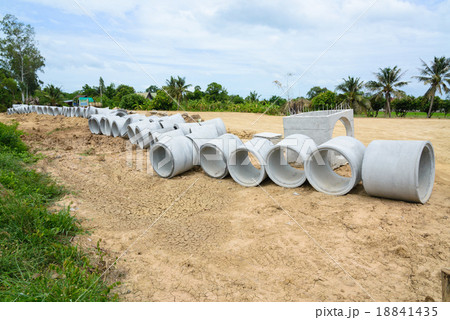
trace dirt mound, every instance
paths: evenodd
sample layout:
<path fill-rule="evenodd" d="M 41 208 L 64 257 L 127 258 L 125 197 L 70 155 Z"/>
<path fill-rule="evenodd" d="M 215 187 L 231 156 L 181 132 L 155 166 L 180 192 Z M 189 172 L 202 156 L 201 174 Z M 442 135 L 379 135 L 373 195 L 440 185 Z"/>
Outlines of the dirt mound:
<path fill-rule="evenodd" d="M 59 204 L 71 204 L 72 211 L 92 233 L 77 240 L 81 243 L 96 244 L 99 239 L 111 260 L 129 249 L 110 275 L 112 280 L 120 280 L 123 284 L 115 289 L 124 300 L 135 301 L 369 301 L 370 296 L 379 301 L 440 301 L 441 289 L 439 271 L 450 262 L 450 199 L 448 192 L 450 185 L 450 149 L 448 120 L 377 119 L 355 119 L 357 138 L 367 145 L 372 139 L 428 139 L 433 143 L 436 154 L 436 184 L 429 202 L 424 205 L 368 197 L 361 184 L 346 196 L 335 197 L 316 192 L 309 184 L 293 189 L 280 188 L 267 180 L 259 187 L 245 189 L 229 178 L 217 180 L 208 177 L 199 168 L 169 180 L 160 178 L 152 173 L 147 152 L 134 149 L 125 139 L 91 135 L 86 119 L 33 115 L 2 115 L 0 122 L 19 121 L 27 145 L 46 156 L 35 165 L 39 170 L 48 171 L 72 191 Z M 246 140 L 258 132 L 282 132 L 282 117 L 227 113 L 199 113 L 202 119 L 222 118 L 231 132 Z M 351 275 L 353 281 L 323 250 Z M 348 168 L 341 167 L 339 173 L 348 175 Z"/>

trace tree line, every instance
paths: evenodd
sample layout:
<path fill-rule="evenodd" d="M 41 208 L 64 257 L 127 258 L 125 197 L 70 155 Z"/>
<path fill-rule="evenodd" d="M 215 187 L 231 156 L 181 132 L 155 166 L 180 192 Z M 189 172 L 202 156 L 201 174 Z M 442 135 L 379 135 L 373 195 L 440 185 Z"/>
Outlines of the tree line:
<path fill-rule="evenodd" d="M 6 14 L 0 22 L 0 29 L 3 35 L 0 39 L 0 111 L 4 111 L 14 103 L 25 103 L 61 105 L 79 95 L 86 95 L 101 103 L 104 107 L 145 110 L 149 109 L 170 110 L 256 112 L 271 114 L 287 114 L 313 110 L 343 107 L 353 108 L 357 114 L 364 114 L 368 116 L 378 116 L 380 110 L 384 110 L 384 115 L 390 117 L 393 111 L 398 116 L 405 116 L 408 111 L 426 112 L 428 118 L 435 112 L 443 112 L 446 116 L 450 108 L 450 58 L 436 57 L 429 63 L 423 62 L 418 74 L 412 78 L 423 83 L 428 88 L 422 97 L 407 96 L 402 89 L 410 82 L 405 78 L 405 74 L 398 66 L 381 68 L 374 74 L 374 79 L 366 82 L 357 77 L 348 76 L 333 90 L 316 86 L 310 89 L 304 97 L 290 98 L 289 82 L 285 83 L 275 80 L 274 85 L 282 91 L 282 96 L 274 95 L 268 99 L 264 99 L 254 90 L 245 97 L 231 94 L 218 82 L 210 82 L 204 91 L 200 86 L 193 86 L 187 83 L 185 77 L 178 76 L 167 79 L 163 87 L 152 85 L 147 88 L 145 93 L 137 93 L 133 87 L 125 84 L 116 85 L 112 82 L 107 86 L 101 76 L 97 85 L 93 86 L 86 84 L 74 92 L 65 92 L 59 87 L 53 84 L 44 85 L 38 78 L 38 72 L 43 72 L 45 61 L 37 47 L 33 28 L 19 21 L 12 15 Z M 436 95 L 447 95 L 445 99 Z"/>

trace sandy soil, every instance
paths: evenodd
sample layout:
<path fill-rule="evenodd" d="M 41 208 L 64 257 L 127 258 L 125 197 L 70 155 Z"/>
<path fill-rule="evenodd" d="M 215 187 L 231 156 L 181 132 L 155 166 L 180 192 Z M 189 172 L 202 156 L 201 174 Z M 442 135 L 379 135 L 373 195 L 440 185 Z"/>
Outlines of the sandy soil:
<path fill-rule="evenodd" d="M 436 181 L 431 199 L 424 205 L 368 197 L 360 184 L 347 196 L 335 197 L 317 192 L 307 184 L 297 189 L 284 189 L 267 180 L 258 188 L 242 188 L 230 178 L 219 180 L 211 179 L 198 169 L 169 180 L 162 179 L 147 170 L 147 164 L 129 166 L 131 161 L 143 155 L 138 152 L 130 159 L 126 140 L 90 135 L 86 119 L 30 115 L 2 115 L 0 121 L 19 120 L 21 129 L 28 133 L 24 140 L 35 150 L 47 156 L 37 164 L 39 169 L 50 173 L 74 192 L 61 200 L 61 204 L 72 204 L 73 212 L 93 234 L 76 239 L 83 245 L 95 245 L 99 238 L 111 261 L 128 249 L 108 276 L 109 280 L 120 280 L 123 284 L 115 289 L 124 301 L 371 301 L 408 301 L 441 300 L 440 269 L 450 266 L 450 120 L 402 119 L 355 119 L 356 137 L 366 145 L 373 139 L 428 139 L 433 143 L 436 155 Z M 203 120 L 221 116 L 230 132 L 249 139 L 254 132 L 268 131 L 282 133 L 282 117 L 264 116 L 253 124 L 259 114 L 201 113 Z M 335 134 L 345 133 L 342 126 Z"/>

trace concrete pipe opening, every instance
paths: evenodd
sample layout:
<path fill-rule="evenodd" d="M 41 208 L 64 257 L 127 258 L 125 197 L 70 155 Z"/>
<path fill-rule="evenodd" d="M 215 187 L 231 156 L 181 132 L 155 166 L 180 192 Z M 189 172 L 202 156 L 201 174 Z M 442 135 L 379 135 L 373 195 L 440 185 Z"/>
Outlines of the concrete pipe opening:
<path fill-rule="evenodd" d="M 280 146 L 276 146 L 269 154 L 267 160 L 267 172 L 272 181 L 283 187 L 290 188 L 298 187 L 304 183 L 306 179 L 302 160 L 299 153 L 295 150 Z M 298 160 L 289 162 L 287 161 L 291 158 L 299 159 Z"/>
<path fill-rule="evenodd" d="M 227 164 L 227 159 L 224 154 L 222 150 L 220 150 L 217 146 L 213 145 L 206 144 L 202 146 L 200 153 L 200 164 L 202 168 L 208 176 L 215 178 L 221 179 L 225 177 L 228 173 Z M 215 158 L 215 161 L 210 160 Z"/>
<path fill-rule="evenodd" d="M 112 135 L 112 126 L 115 120 L 116 121 L 117 119 L 121 119 L 121 117 L 115 116 L 108 116 L 110 117 L 105 117 L 105 135 L 110 136 Z"/>
<path fill-rule="evenodd" d="M 425 204 L 429 199 L 431 195 L 434 183 L 435 175 L 435 160 L 434 151 L 432 145 L 429 141 L 404 141 L 376 140 L 368 145 L 364 158 L 362 169 L 363 186 L 368 195 Z"/>
<path fill-rule="evenodd" d="M 122 129 L 128 125 L 127 122 L 128 119 L 123 119 L 125 118 L 118 117 L 112 122 L 111 129 L 111 134 L 113 137 L 117 137 L 122 136 Z"/>
<path fill-rule="evenodd" d="M 172 175 L 174 168 L 174 159 L 172 153 L 168 147 L 163 144 L 157 144 L 152 148 L 151 153 L 151 162 L 156 164 L 152 167 L 157 173 L 160 176 L 164 178 L 168 178 Z"/>
<path fill-rule="evenodd" d="M 107 119 L 104 115 L 100 120 L 100 130 L 101 134 L 106 135 L 106 125 Z"/>
<path fill-rule="evenodd" d="M 318 148 L 315 143 L 310 137 L 300 134 L 294 134 L 287 137 L 281 141 L 270 150 L 267 156 L 267 165 L 266 169 L 268 175 L 274 183 L 283 187 L 290 188 L 301 186 L 306 180 L 306 175 L 304 169 L 304 164 L 310 153 Z"/>
<path fill-rule="evenodd" d="M 192 141 L 184 136 L 177 136 L 164 143 L 156 143 L 150 150 L 150 158 L 153 169 L 158 175 L 164 178 L 170 178 L 193 168 L 193 145 Z"/>
<path fill-rule="evenodd" d="M 274 146 L 269 140 L 261 138 L 254 138 L 247 142 L 230 154 L 228 161 L 228 169 L 230 174 L 235 181 L 241 185 L 247 187 L 258 186 L 267 176 L 265 165 L 266 167 L 265 159 L 269 151 Z"/>
<path fill-rule="evenodd" d="M 243 145 L 242 141 L 236 136 L 232 134 L 225 134 L 209 141 L 201 146 L 200 151 L 200 165 L 207 175 L 213 178 L 221 179 L 227 176 L 229 172 L 227 164 L 230 153 L 234 151 L 239 147 Z"/>
<path fill-rule="evenodd" d="M 305 163 L 305 173 L 308 180 L 313 187 L 318 191 L 331 195 L 344 195 L 351 191 L 361 180 L 361 171 L 362 161 L 364 156 L 365 148 L 363 144 L 354 138 L 345 136 L 340 136 L 322 144 L 316 150 L 311 153 Z M 342 156 L 348 163 L 348 169 L 344 172 L 337 171 L 333 170 L 332 164 L 329 162 L 337 156 Z"/>
<path fill-rule="evenodd" d="M 90 116 L 92 117 L 88 120 L 88 124 L 90 131 L 94 134 L 100 134 L 101 132 L 100 127 L 100 123 L 101 115 L 93 115 L 95 116 Z"/>

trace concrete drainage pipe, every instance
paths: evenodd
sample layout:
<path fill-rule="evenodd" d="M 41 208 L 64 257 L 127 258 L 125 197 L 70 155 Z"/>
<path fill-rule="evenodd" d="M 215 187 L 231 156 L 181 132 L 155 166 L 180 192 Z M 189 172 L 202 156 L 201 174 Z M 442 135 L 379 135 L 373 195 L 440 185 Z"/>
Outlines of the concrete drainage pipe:
<path fill-rule="evenodd" d="M 214 125 L 217 129 L 219 135 L 222 135 L 227 133 L 226 127 L 224 123 L 221 118 L 215 118 L 213 119 L 198 123 L 202 126 L 210 125 Z"/>
<path fill-rule="evenodd" d="M 200 158 L 200 164 L 202 168 L 209 177 L 221 179 L 227 176 L 228 174 L 227 162 L 231 152 L 235 151 L 237 148 L 243 145 L 242 141 L 236 136 L 232 134 L 225 134 L 220 136 L 209 141 L 201 146 L 199 158 Z"/>
<path fill-rule="evenodd" d="M 100 122 L 103 116 L 102 114 L 95 114 L 97 115 L 92 115 L 88 121 L 88 125 L 90 130 L 93 134 L 101 134 L 100 126 Z"/>
<path fill-rule="evenodd" d="M 405 141 L 375 140 L 370 143 L 366 150 L 362 166 L 362 177 L 364 189 L 369 195 L 373 196 L 420 203 L 425 204 L 431 196 L 435 175 L 435 159 L 432 144 L 428 141 Z"/>
<path fill-rule="evenodd" d="M 243 146 L 238 147 L 235 151 L 231 152 L 228 161 L 228 169 L 230 174 L 235 181 L 241 185 L 248 187 L 257 186 L 267 177 L 265 160 L 269 151 L 273 147 L 273 143 L 270 140 L 262 138 L 253 138 L 245 143 Z M 255 161 L 253 165 L 251 158 Z"/>
<path fill-rule="evenodd" d="M 172 125 L 178 123 L 185 123 L 185 121 L 181 114 L 179 113 L 175 114 L 170 116 L 164 117 L 159 118 L 160 121 L 163 121 L 167 123 L 172 123 Z"/>
<path fill-rule="evenodd" d="M 288 188 L 293 188 L 301 186 L 306 181 L 306 177 L 304 169 L 304 164 L 311 152 L 317 149 L 316 143 L 309 136 L 298 134 L 294 134 L 289 136 L 288 136 L 273 147 L 272 147 L 267 156 L 266 162 L 267 164 L 266 170 L 268 175 L 273 182 L 280 186 Z"/>
<path fill-rule="evenodd" d="M 191 130 L 192 132 L 185 136 L 193 141 L 194 147 L 194 165 L 200 165 L 200 157 L 199 157 L 201 146 L 209 141 L 214 138 L 218 138 L 219 134 L 216 126 L 212 125 L 204 125 L 206 126 L 192 127 Z"/>
<path fill-rule="evenodd" d="M 152 139 L 150 145 L 151 146 L 155 143 L 159 142 L 163 142 L 163 143 L 167 141 L 167 139 L 171 139 L 178 136 L 185 136 L 184 132 L 180 129 L 174 129 L 176 130 L 166 131 L 156 130 L 150 134 Z"/>
<path fill-rule="evenodd" d="M 176 123 L 175 125 L 174 123 L 174 128 L 177 129 L 181 129 L 184 133 L 186 135 L 190 133 L 191 133 L 191 128 L 193 127 L 197 127 L 201 126 L 197 123 Z"/>
<path fill-rule="evenodd" d="M 145 116 L 136 114 L 132 114 L 134 115 L 130 115 L 123 117 L 119 117 L 114 121 L 113 122 L 111 129 L 111 133 L 113 137 L 127 137 L 127 131 L 128 125 L 129 125 L 134 122 L 140 121 L 146 118 Z"/>
<path fill-rule="evenodd" d="M 169 129 L 163 129 L 158 122 L 138 121 L 135 130 L 135 135 L 130 140 L 131 143 L 136 144 L 141 148 L 144 149 L 144 148 L 148 148 L 150 144 L 150 140 L 152 139 L 151 134 L 152 131 L 157 130 L 171 130 Z"/>
<path fill-rule="evenodd" d="M 103 134 L 107 136 L 111 136 L 111 132 L 112 124 L 115 120 L 120 119 L 122 118 L 117 116 L 112 115 L 103 117 L 100 123 L 101 130 Z"/>
<path fill-rule="evenodd" d="M 318 191 L 331 195 L 344 195 L 351 191 L 361 180 L 361 168 L 365 150 L 365 146 L 361 142 L 354 138 L 347 136 L 339 136 L 320 145 L 316 150 L 311 153 L 305 163 L 305 170 L 306 176 L 311 185 Z M 351 176 L 349 177 L 342 176 L 334 172 L 330 164 L 330 159 L 333 159 L 333 154 L 337 154 L 343 156 L 350 166 Z"/>
<path fill-rule="evenodd" d="M 164 178 L 171 178 L 193 168 L 193 158 L 194 148 L 192 140 L 184 136 L 177 136 L 163 143 L 159 142 L 154 144 L 150 151 L 150 158 L 153 169 L 158 175 Z"/>
<path fill-rule="evenodd" d="M 163 133 L 173 131 L 173 129 L 171 128 L 163 128 L 149 127 L 145 127 L 142 132 L 136 134 L 139 135 L 139 139 L 137 141 L 137 145 L 142 149 L 146 149 L 151 147 L 154 143 L 154 134 L 157 133 Z"/>

